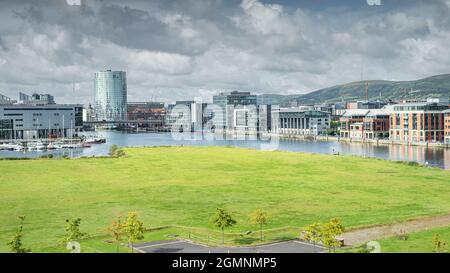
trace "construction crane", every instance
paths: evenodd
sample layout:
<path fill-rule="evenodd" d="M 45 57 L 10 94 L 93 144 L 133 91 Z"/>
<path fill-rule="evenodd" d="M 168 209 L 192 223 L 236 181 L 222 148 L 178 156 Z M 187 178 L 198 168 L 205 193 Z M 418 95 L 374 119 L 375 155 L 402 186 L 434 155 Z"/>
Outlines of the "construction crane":
<path fill-rule="evenodd" d="M 370 83 L 366 82 L 365 87 L 365 99 L 368 103 L 369 99 L 369 84 Z"/>

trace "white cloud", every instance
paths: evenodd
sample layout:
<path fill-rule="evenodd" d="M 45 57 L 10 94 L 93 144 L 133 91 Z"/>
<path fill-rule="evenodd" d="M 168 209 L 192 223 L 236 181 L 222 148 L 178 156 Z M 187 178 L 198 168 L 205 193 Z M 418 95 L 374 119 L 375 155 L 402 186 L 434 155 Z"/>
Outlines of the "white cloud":
<path fill-rule="evenodd" d="M 15 97 L 18 91 L 42 91 L 54 93 L 58 102 L 88 102 L 93 100 L 93 76 L 96 71 L 106 69 L 127 70 L 129 99 L 135 101 L 156 97 L 169 101 L 192 98 L 200 95 L 210 99 L 215 92 L 233 89 L 272 93 L 300 93 L 360 79 L 362 70 L 365 77 L 372 79 L 394 79 L 406 80 L 449 72 L 450 62 L 450 0 L 442 0 L 428 4 L 412 1 L 410 5 L 389 9 L 356 9 L 344 5 L 337 11 L 324 5 L 323 9 L 315 10 L 251 0 L 245 0 L 236 5 L 228 1 L 198 0 L 175 1 L 171 0 L 140 1 L 85 1 L 80 5 L 69 6 L 63 2 L 2 1 L 4 9 L 0 10 L 0 93 Z M 76 95 L 72 91 L 74 82 Z"/>
<path fill-rule="evenodd" d="M 147 72 L 159 73 L 173 75 L 183 74 L 187 74 L 191 73 L 193 69 L 191 57 L 184 56 L 177 54 L 171 54 L 162 52 L 140 51 L 133 51 L 127 55 L 123 56 L 124 61 L 128 62 L 129 67 L 133 67 L 135 69 L 143 70 Z"/>
<path fill-rule="evenodd" d="M 71 6 L 75 5 L 79 5 L 77 6 L 81 5 L 81 0 L 66 0 L 67 4 Z"/>

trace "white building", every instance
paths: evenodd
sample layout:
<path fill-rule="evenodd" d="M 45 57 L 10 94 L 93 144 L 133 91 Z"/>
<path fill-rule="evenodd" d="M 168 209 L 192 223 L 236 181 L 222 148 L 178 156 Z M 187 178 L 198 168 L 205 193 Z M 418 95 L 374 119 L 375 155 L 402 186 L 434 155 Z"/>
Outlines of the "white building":
<path fill-rule="evenodd" d="M 6 104 L 0 106 L 0 139 L 34 139 L 54 137 L 71 137 L 76 136 L 83 126 L 82 113 L 83 106 L 79 105 L 70 105 L 54 104 L 42 105 L 20 104 Z"/>
<path fill-rule="evenodd" d="M 283 109 L 272 110 L 272 132 L 276 134 L 285 135 L 325 135 L 327 131 L 330 127 L 330 115 L 329 113 L 313 110 L 304 111 L 298 108 L 281 108 Z"/>

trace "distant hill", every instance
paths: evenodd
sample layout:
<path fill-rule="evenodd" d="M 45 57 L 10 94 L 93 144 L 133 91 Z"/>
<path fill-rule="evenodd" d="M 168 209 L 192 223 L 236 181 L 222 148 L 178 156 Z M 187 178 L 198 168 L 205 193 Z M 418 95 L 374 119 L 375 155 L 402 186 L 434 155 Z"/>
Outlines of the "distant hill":
<path fill-rule="evenodd" d="M 388 81 L 376 80 L 356 82 L 335 86 L 315 91 L 307 94 L 299 95 L 262 95 L 257 99 L 260 101 L 269 101 L 274 104 L 279 104 L 282 106 L 290 106 L 297 102 L 303 104 L 310 104 L 328 102 L 336 102 L 352 100 L 361 100 L 365 99 L 365 84 L 369 82 L 369 99 L 391 100 L 406 99 L 425 99 L 430 97 L 437 98 L 450 98 L 450 74 L 444 74 L 430 77 L 414 81 Z"/>

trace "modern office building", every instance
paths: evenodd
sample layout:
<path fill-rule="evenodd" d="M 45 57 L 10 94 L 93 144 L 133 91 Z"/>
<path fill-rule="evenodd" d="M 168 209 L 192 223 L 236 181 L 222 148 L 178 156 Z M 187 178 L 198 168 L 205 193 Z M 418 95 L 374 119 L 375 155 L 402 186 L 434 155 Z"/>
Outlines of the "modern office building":
<path fill-rule="evenodd" d="M 228 118 L 232 119 L 230 125 L 230 120 L 228 120 L 227 131 L 237 132 L 256 133 L 258 130 L 258 118 L 259 118 L 257 106 L 255 105 L 227 105 L 227 114 L 230 113 Z"/>
<path fill-rule="evenodd" d="M 19 103 L 24 104 L 41 105 L 56 104 L 53 96 L 49 94 L 43 94 L 33 93 L 31 96 L 21 92 L 19 94 Z"/>
<path fill-rule="evenodd" d="M 36 139 L 54 137 L 71 137 L 76 136 L 83 126 L 82 113 L 83 108 L 82 105 L 74 105 L 52 104 L 45 105 L 25 104 L 4 104 L 0 106 L 0 139 Z"/>
<path fill-rule="evenodd" d="M 272 112 L 272 132 L 276 134 L 283 135 L 325 135 L 327 131 L 330 127 L 330 114 L 326 112 L 323 112 L 315 110 L 307 110 L 305 111 L 298 108 L 283 108 L 279 109 L 274 109 Z"/>
<path fill-rule="evenodd" d="M 390 117 L 390 136 L 391 140 L 406 142 L 444 142 L 444 111 L 450 107 L 446 104 L 444 104 L 425 102 L 417 102 L 415 103 L 405 103 L 394 105 Z"/>
<path fill-rule="evenodd" d="M 169 104 L 167 110 L 165 121 L 166 121 L 166 125 L 170 127 L 172 131 L 187 132 L 199 131 L 203 130 L 205 124 L 204 115 L 208 104 L 192 101 L 178 101 L 174 104 Z"/>
<path fill-rule="evenodd" d="M 122 121 L 127 119 L 127 87 L 126 72 L 122 71 L 115 71 L 108 70 L 95 73 L 95 103 L 94 107 L 95 113 L 95 119 L 98 121 Z"/>
<path fill-rule="evenodd" d="M 233 92 L 224 92 L 217 95 L 213 96 L 213 104 L 219 108 L 222 112 L 222 124 L 218 124 L 217 128 L 224 130 L 233 130 L 238 128 L 240 129 L 251 130 L 249 129 L 256 130 L 257 128 L 257 96 L 252 94 L 249 92 L 231 91 Z M 253 125 L 253 120 L 255 122 Z"/>
<path fill-rule="evenodd" d="M 446 144 L 450 144 L 450 110 L 445 110 L 444 112 L 443 110 L 444 118 L 444 141 Z"/>

